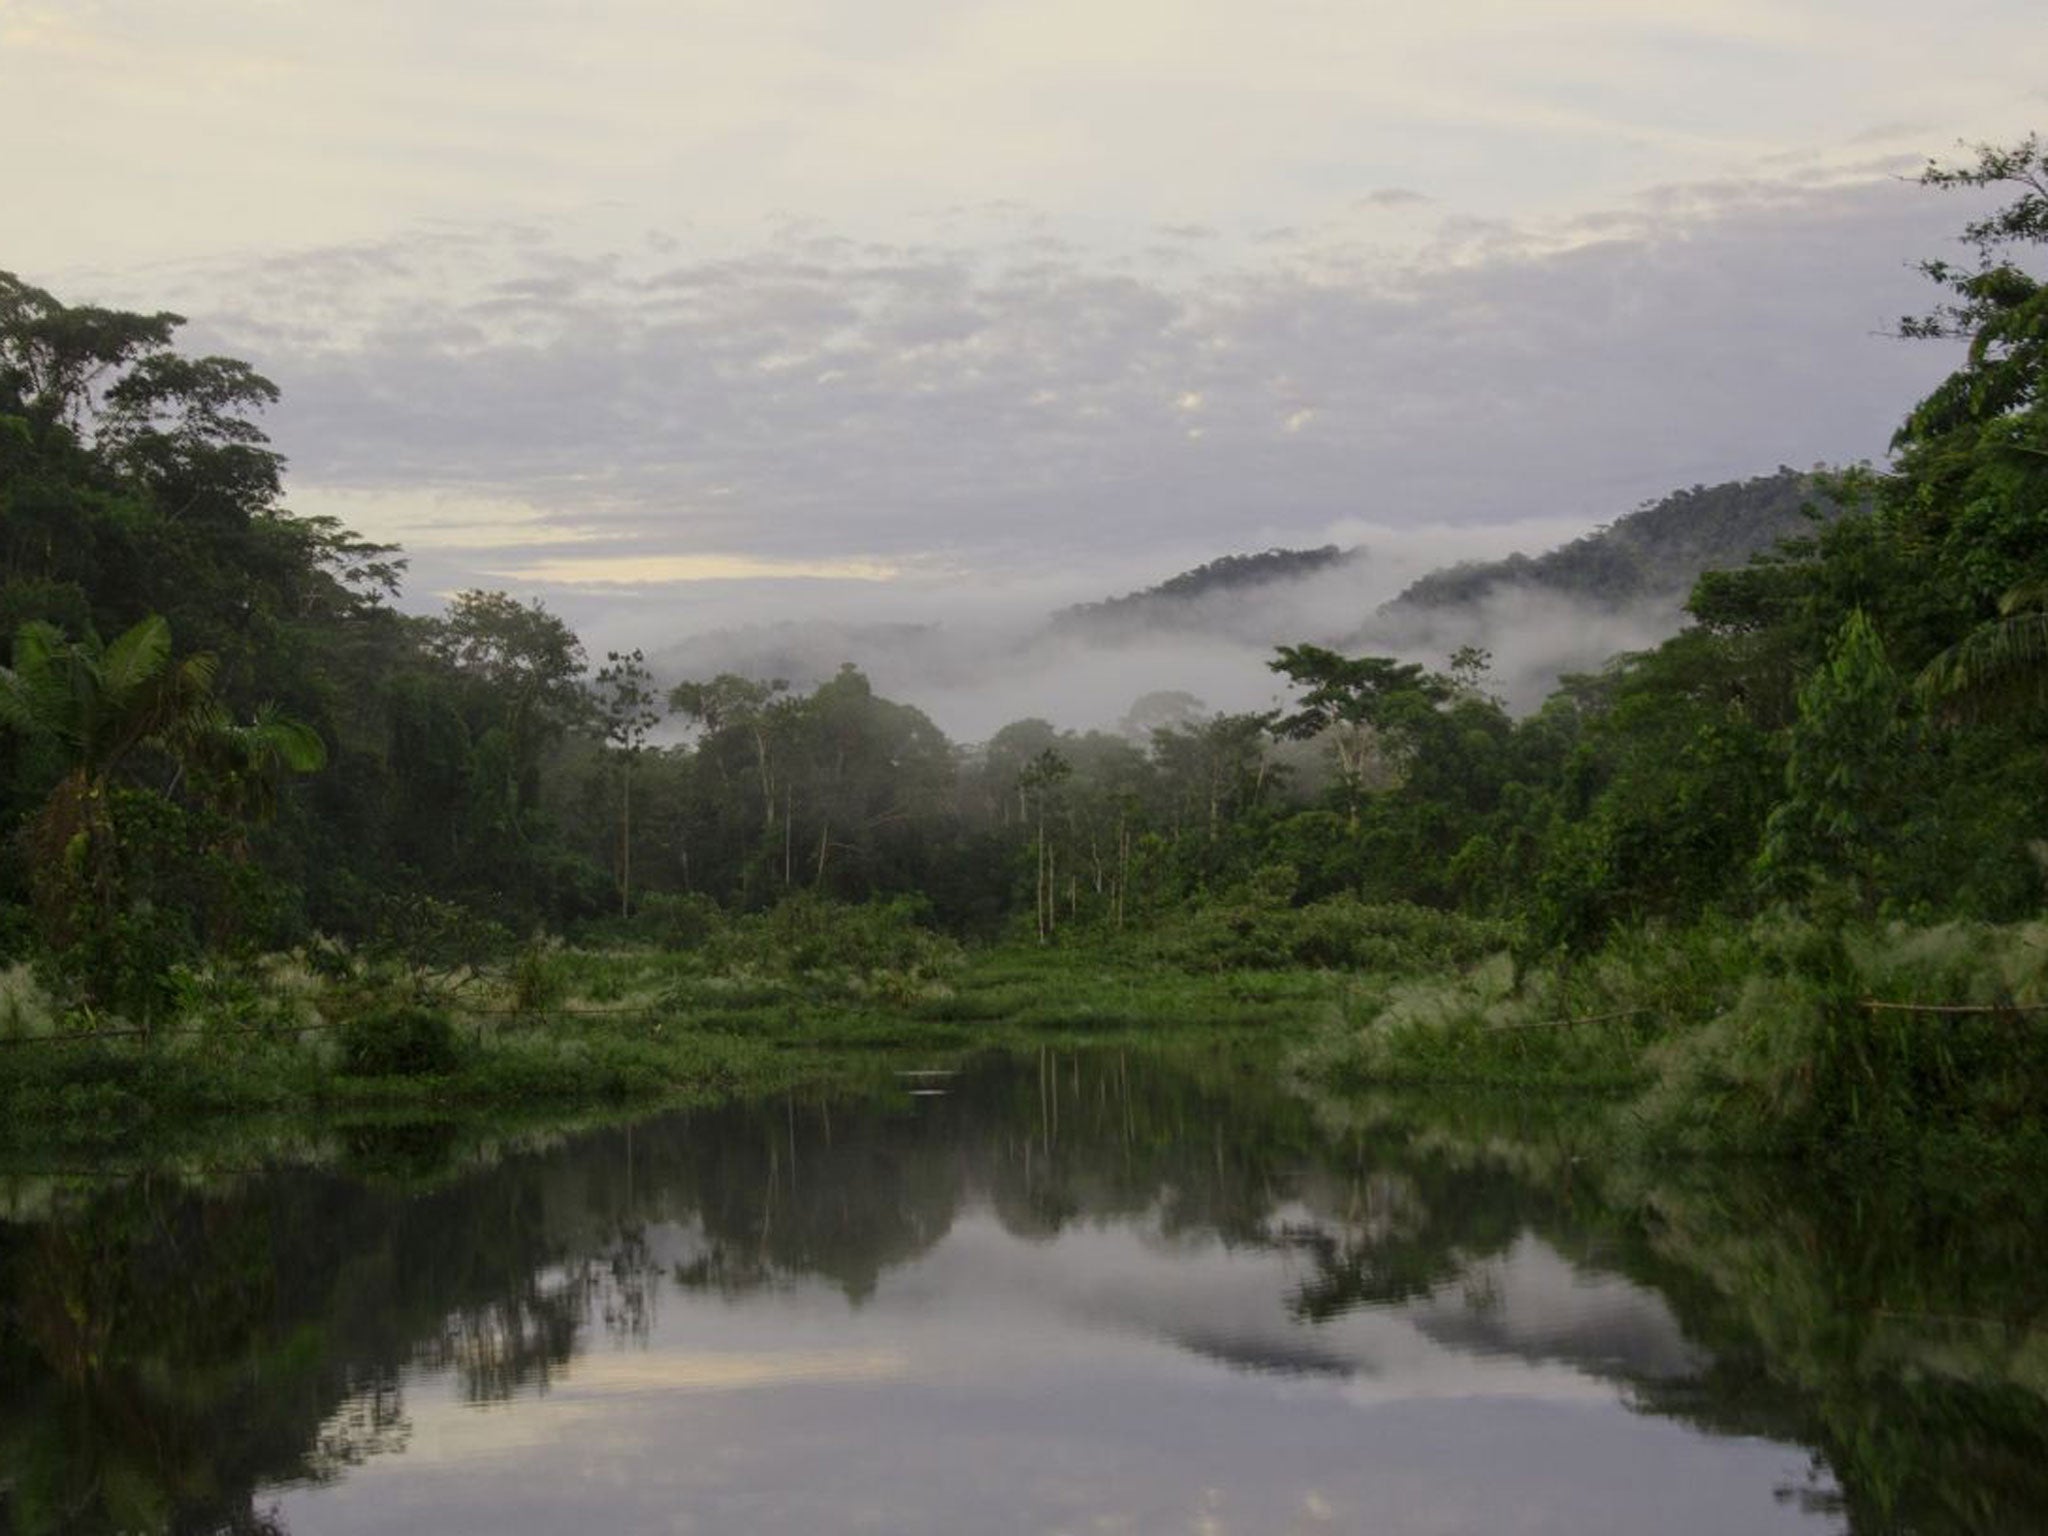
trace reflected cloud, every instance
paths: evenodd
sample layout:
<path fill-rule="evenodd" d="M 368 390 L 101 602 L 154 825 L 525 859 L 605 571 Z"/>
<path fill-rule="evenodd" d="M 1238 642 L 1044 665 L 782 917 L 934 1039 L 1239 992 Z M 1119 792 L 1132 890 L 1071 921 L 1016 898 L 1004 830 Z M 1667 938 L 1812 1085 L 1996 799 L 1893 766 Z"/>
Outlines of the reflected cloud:
<path fill-rule="evenodd" d="M 894 1350 L 757 1351 L 722 1353 L 651 1349 L 580 1357 L 555 1390 L 557 1395 L 573 1400 L 582 1396 L 609 1398 L 623 1394 L 724 1392 L 761 1387 L 901 1379 L 910 1372 L 906 1355 Z"/>

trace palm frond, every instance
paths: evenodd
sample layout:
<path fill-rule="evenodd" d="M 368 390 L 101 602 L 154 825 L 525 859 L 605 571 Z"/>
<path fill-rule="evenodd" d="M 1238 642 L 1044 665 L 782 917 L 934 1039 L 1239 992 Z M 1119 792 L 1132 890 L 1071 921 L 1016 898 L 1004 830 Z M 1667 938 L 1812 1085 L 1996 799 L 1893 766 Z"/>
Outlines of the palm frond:
<path fill-rule="evenodd" d="M 317 731 L 305 723 L 283 713 L 273 701 L 260 705 L 247 725 L 224 722 L 213 734 L 221 752 L 236 759 L 241 770 L 266 774 L 312 772 L 324 766 L 327 759 L 326 744 Z"/>
<path fill-rule="evenodd" d="M 106 646 L 99 659 L 98 667 L 104 692 L 117 707 L 162 670 L 170 659 L 171 639 L 168 622 L 161 616 L 152 614 L 126 631 Z"/>
<path fill-rule="evenodd" d="M 56 626 L 44 621 L 29 621 L 20 626 L 15 635 L 13 645 L 14 670 L 25 675 L 47 670 L 54 655 L 67 648 L 68 644 L 62 632 Z"/>
<path fill-rule="evenodd" d="M 2026 578 L 2002 595 L 1999 604 L 2000 615 L 2012 616 L 2030 609 L 2048 609 L 2048 572 Z"/>
<path fill-rule="evenodd" d="M 12 669 L 0 668 L 0 728 L 28 735 L 40 734 L 42 729 L 37 713 L 31 688 L 21 675 Z"/>
<path fill-rule="evenodd" d="M 54 625 L 41 621 L 23 623 L 14 636 L 10 720 L 20 717 L 16 728 L 37 735 L 55 737 L 75 745 L 85 736 L 89 725 L 91 667 L 88 654 Z"/>
<path fill-rule="evenodd" d="M 1924 698 L 1976 718 L 1996 714 L 2048 700 L 2048 608 L 2031 607 L 2008 612 L 2004 618 L 1984 624 L 1931 661 L 1916 681 L 1916 688 Z"/>

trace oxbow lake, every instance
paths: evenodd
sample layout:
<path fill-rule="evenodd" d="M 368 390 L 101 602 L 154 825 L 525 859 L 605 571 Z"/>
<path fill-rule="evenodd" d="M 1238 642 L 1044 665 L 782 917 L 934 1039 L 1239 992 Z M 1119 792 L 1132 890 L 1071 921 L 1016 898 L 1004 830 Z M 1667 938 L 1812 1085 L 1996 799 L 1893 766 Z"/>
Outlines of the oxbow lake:
<path fill-rule="evenodd" d="M 947 1533 L 1688 1533 L 2030 1531 L 2048 1522 L 2048 1266 L 2037 1224 L 1949 1229 L 1917 1203 L 1846 1199 L 1783 1170 L 1605 1168 L 1587 1149 L 1583 1107 L 1308 1100 L 1238 1055 L 1105 1052 L 978 1057 L 953 1069 L 906 1062 L 861 1092 L 803 1094 L 573 1134 L 484 1140 L 435 1125 L 356 1127 L 315 1168 L 23 1169 L 4 1182 L 5 1339 L 0 1508 L 11 1531 Z"/>

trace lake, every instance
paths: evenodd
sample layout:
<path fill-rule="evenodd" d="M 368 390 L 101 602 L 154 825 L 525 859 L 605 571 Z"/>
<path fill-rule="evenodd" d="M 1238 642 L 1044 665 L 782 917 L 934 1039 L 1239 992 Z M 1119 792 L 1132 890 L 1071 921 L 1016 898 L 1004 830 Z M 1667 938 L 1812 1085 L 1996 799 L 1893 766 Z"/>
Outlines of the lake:
<path fill-rule="evenodd" d="M 571 1133 L 491 1135 L 431 1123 L 351 1126 L 296 1164 L 20 1168 L 0 1181 L 5 1330 L 0 1366 L 0 1526 L 42 1531 L 974 1533 L 1940 1532 L 2048 1529 L 2048 1248 L 2031 1191 L 1950 1208 L 1892 1188 L 1845 1191 L 1779 1168 L 1634 1168 L 1605 1161 L 1571 1102 L 1307 1100 L 1241 1054 L 1097 1050 L 892 1066 L 863 1090 L 819 1091 Z"/>

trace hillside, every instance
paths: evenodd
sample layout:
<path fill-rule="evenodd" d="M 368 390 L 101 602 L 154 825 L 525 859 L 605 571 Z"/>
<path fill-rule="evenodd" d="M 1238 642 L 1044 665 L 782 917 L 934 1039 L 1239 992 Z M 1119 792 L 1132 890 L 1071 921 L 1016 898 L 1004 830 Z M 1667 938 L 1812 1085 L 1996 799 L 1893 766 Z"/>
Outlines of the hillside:
<path fill-rule="evenodd" d="M 1262 600 L 1277 589 L 1329 574 L 1363 559 L 1364 551 L 1329 545 L 1311 549 L 1270 549 L 1259 553 L 1226 555 L 1138 591 L 1057 611 L 1047 625 L 1055 633 L 1099 639 L 1113 639 L 1141 632 L 1211 627 L 1219 603 L 1234 603 L 1249 598 Z"/>
<path fill-rule="evenodd" d="M 913 702 L 962 736 L 977 738 L 1024 714 L 1101 725 L 1117 720 L 1137 696 L 1162 689 L 1186 691 L 1221 709 L 1258 708 L 1270 702 L 1274 685 L 1267 665 L 1277 645 L 1310 642 L 1351 654 L 1390 654 L 1439 666 L 1460 646 L 1478 646 L 1493 655 L 1492 687 L 1516 709 L 1534 708 L 1562 674 L 1596 668 L 1615 654 L 1652 646 L 1681 627 L 1683 600 L 1701 571 L 1743 564 L 1782 539 L 1810 530 L 1809 501 L 1828 511 L 1811 474 L 1782 469 L 1769 476 L 1676 492 L 1549 552 L 1441 567 L 1396 592 L 1397 578 L 1362 549 L 1328 546 L 1223 556 L 1128 594 L 1057 610 L 1040 623 L 783 621 L 697 634 L 663 647 L 650 658 L 662 683 L 725 672 L 786 679 L 799 690 L 818 685 L 852 661 L 886 694 Z"/>
<path fill-rule="evenodd" d="M 1504 588 L 1517 588 L 1612 608 L 1660 600 L 1681 600 L 1702 571 L 1741 565 L 1783 539 L 1810 531 L 1814 512 L 1830 516 L 1831 508 L 1817 490 L 1814 474 L 1782 467 L 1772 475 L 1674 492 L 1574 541 L 1535 557 L 1518 553 L 1493 561 L 1463 563 L 1430 573 L 1412 584 L 1382 610 L 1394 615 L 1405 609 L 1443 609 L 1474 606 Z"/>

